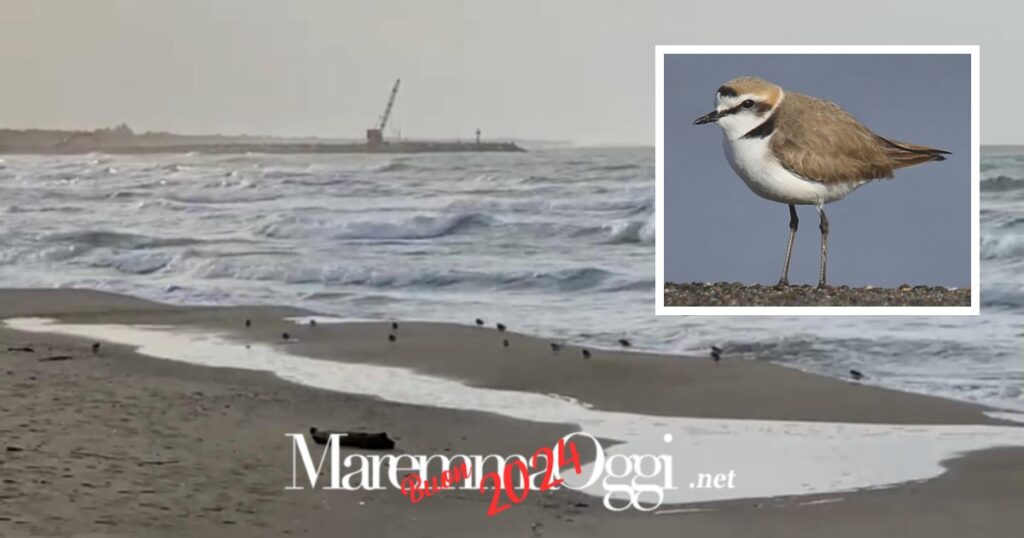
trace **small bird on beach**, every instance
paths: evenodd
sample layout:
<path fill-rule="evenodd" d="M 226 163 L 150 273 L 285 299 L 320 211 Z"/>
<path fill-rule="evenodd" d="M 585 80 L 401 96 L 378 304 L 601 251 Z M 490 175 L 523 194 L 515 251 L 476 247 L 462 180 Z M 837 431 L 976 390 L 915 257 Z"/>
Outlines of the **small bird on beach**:
<path fill-rule="evenodd" d="M 507 339 L 503 339 L 503 347 L 509 347 L 509 340 Z"/>
<path fill-rule="evenodd" d="M 91 347 L 94 354 L 98 354 L 100 349 L 100 343 L 98 342 L 94 342 Z"/>
<path fill-rule="evenodd" d="M 476 325 L 478 326 L 482 326 L 485 324 L 484 320 L 480 318 L 476 318 L 475 321 Z"/>
<path fill-rule="evenodd" d="M 391 342 L 393 343 L 397 341 L 397 337 L 393 334 L 389 334 L 388 337 L 389 342 Z"/>
<path fill-rule="evenodd" d="M 564 347 L 560 344 L 556 343 L 552 342 L 554 343 L 550 343 L 551 350 L 554 352 L 558 352 Z"/>
<path fill-rule="evenodd" d="M 506 327 L 505 325 L 501 323 L 497 323 L 496 326 L 497 330 L 500 332 L 504 332 L 506 331 Z"/>
<path fill-rule="evenodd" d="M 591 356 L 591 352 L 587 349 L 583 348 L 585 349 L 582 349 L 582 355 L 584 359 L 589 359 Z"/>
<path fill-rule="evenodd" d="M 245 326 L 246 328 L 250 328 L 252 324 L 251 319 L 246 319 L 245 322 Z"/>
<path fill-rule="evenodd" d="M 309 326 L 313 327 L 317 326 L 317 321 L 314 319 L 310 319 L 309 322 Z"/>
<path fill-rule="evenodd" d="M 630 341 L 624 338 L 617 339 L 619 344 L 624 347 L 631 347 L 631 344 L 632 345 Z"/>
<path fill-rule="evenodd" d="M 857 370 L 853 369 L 852 368 L 849 372 L 850 376 L 855 380 L 860 380 L 864 378 L 863 374 Z"/>
<path fill-rule="evenodd" d="M 288 341 L 290 338 L 290 334 L 287 332 L 283 332 L 282 335 L 282 339 L 286 341 Z"/>
<path fill-rule="evenodd" d="M 391 325 L 392 330 L 398 330 L 399 326 L 397 322 L 392 322 Z"/>
<path fill-rule="evenodd" d="M 711 356 L 714 360 L 715 362 L 719 362 L 721 359 L 722 350 L 716 346 L 712 346 L 711 349 Z"/>
<path fill-rule="evenodd" d="M 827 257 L 829 225 L 824 206 L 843 198 L 861 186 L 875 180 L 894 177 L 894 170 L 933 161 L 941 161 L 951 152 L 882 137 L 860 123 L 850 114 L 832 102 L 793 92 L 787 92 L 777 85 L 756 77 L 740 77 L 725 83 L 716 90 L 716 109 L 694 120 L 695 125 L 717 123 L 724 132 L 726 157 L 735 172 L 755 194 L 763 198 L 788 205 L 790 218 L 785 260 L 778 287 L 787 287 L 791 255 L 799 221 L 795 205 L 811 205 L 816 207 L 820 218 L 821 243 L 818 288 L 826 287 Z"/>

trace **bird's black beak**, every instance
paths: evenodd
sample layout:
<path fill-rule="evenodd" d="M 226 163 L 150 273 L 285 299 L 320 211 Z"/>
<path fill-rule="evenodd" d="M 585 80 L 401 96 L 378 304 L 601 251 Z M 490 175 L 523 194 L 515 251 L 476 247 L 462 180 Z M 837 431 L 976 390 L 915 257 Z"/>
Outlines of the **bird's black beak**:
<path fill-rule="evenodd" d="M 700 125 L 717 122 L 717 121 L 722 115 L 719 111 L 715 110 L 704 115 L 696 119 L 693 123 L 695 125 Z"/>

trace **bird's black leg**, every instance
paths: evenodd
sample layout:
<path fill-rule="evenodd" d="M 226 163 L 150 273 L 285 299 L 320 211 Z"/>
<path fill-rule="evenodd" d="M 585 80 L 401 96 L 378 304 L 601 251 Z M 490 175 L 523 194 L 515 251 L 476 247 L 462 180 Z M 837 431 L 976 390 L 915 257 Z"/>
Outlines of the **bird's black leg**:
<path fill-rule="evenodd" d="M 780 287 L 785 287 L 789 285 L 788 276 L 792 251 L 799 221 L 794 204 L 789 204 L 790 219 L 789 226 L 790 231 L 787 246 L 783 271 L 777 286 Z"/>
<path fill-rule="evenodd" d="M 819 205 L 818 210 L 820 217 L 820 224 L 819 228 L 821 232 L 821 253 L 819 277 L 819 281 L 818 288 L 826 288 L 826 282 L 827 256 L 829 226 L 829 222 L 823 207 Z"/>

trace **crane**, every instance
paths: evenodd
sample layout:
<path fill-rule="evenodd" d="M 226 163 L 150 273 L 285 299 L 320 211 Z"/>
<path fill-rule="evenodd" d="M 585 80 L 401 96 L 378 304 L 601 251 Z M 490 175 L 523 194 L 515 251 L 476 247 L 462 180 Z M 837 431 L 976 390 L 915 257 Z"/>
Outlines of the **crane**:
<path fill-rule="evenodd" d="M 375 146 L 383 143 L 383 132 L 389 119 L 400 84 L 400 79 L 396 79 L 388 100 L 384 111 L 375 127 L 367 130 L 367 143 L 371 146 Z"/>

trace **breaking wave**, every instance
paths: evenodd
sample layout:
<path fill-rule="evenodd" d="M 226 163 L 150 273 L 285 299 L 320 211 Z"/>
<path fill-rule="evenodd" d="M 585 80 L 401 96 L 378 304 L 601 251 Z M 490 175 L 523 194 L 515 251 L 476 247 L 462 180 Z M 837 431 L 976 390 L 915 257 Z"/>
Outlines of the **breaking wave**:
<path fill-rule="evenodd" d="M 1016 233 L 1007 232 L 998 234 L 983 234 L 981 238 L 981 258 L 984 260 L 992 260 L 1014 258 L 1019 258 L 1024 256 L 1024 236 Z"/>
<path fill-rule="evenodd" d="M 481 290 L 499 290 L 516 291 L 535 290 L 578 291 L 599 288 L 613 277 L 612 273 L 598 268 L 582 268 L 559 270 L 548 272 L 494 272 L 436 268 L 423 270 L 409 270 L 386 268 L 353 268 L 338 266 L 315 267 L 306 265 L 281 263 L 273 264 L 244 262 L 233 259 L 204 259 L 189 270 L 190 276 L 205 279 L 232 279 L 282 282 L 292 284 L 320 283 L 332 286 L 403 289 L 412 288 L 423 291 L 440 288 L 455 288 Z M 157 260 L 152 260 L 151 268 L 157 266 Z"/>

